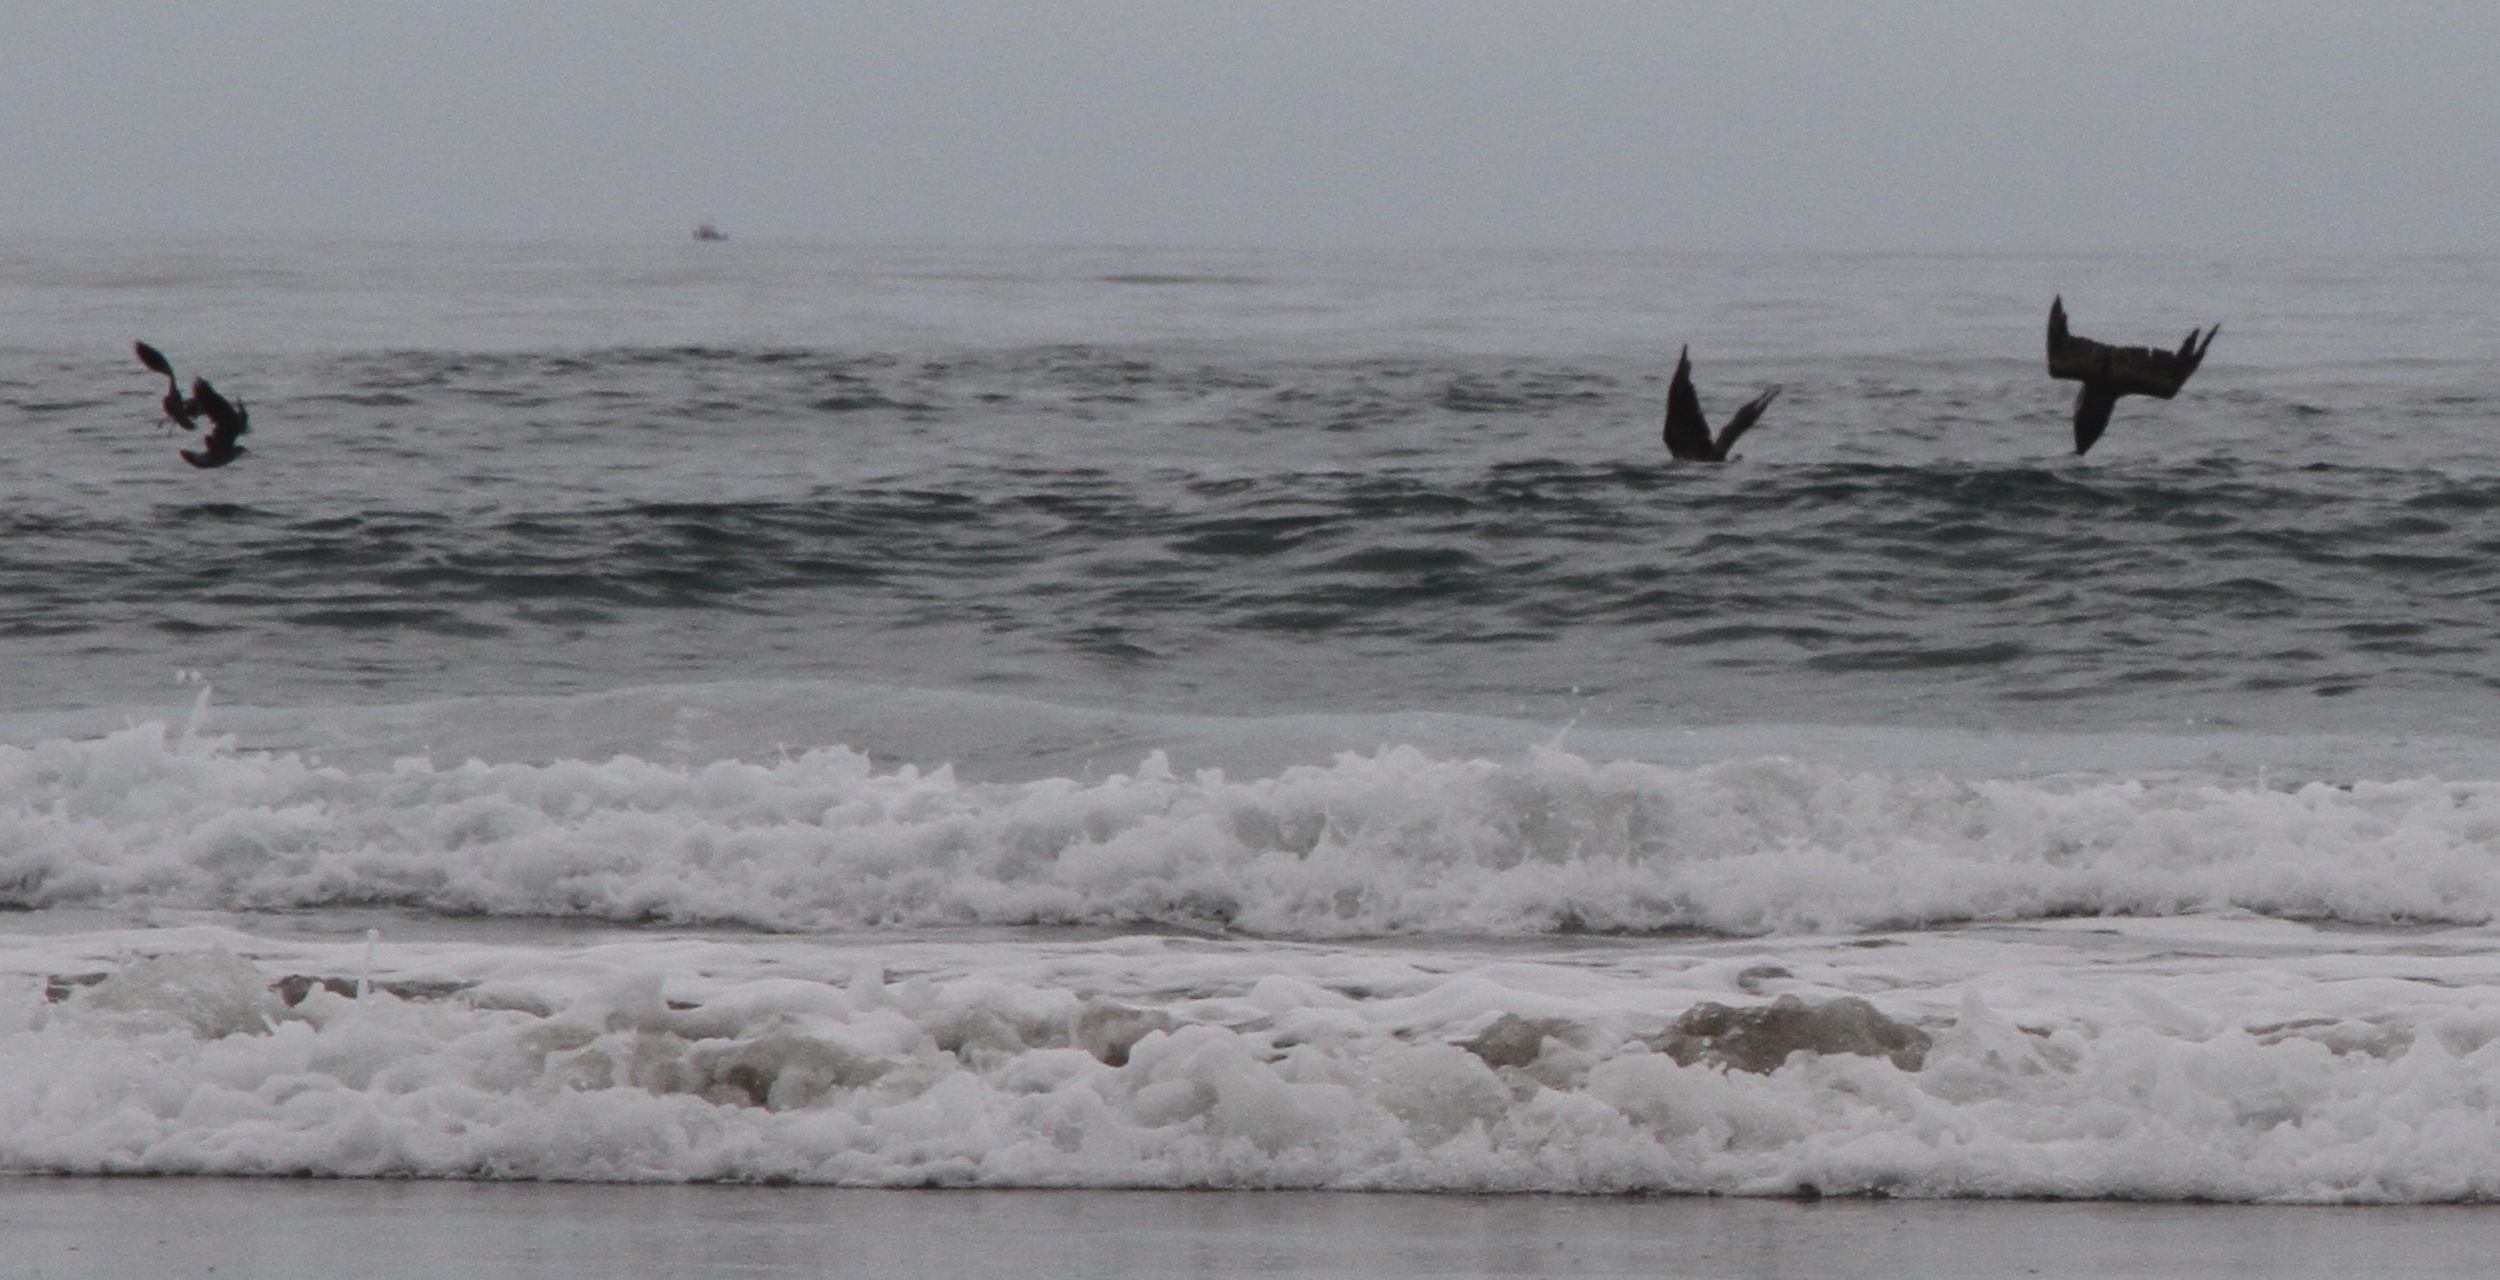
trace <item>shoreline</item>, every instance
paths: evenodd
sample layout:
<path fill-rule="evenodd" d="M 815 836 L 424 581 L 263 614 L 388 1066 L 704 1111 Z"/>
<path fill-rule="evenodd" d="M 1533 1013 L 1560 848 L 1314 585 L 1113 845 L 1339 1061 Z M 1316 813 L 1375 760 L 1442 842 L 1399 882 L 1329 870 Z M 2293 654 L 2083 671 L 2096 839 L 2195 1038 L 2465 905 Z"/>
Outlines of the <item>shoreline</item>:
<path fill-rule="evenodd" d="M 433 1277 L 948 1275 L 958 1277 L 1157 1275 L 1294 1277 L 1504 1276 L 1791 1277 L 1911 1275 L 1937 1280 L 1990 1277 L 2464 1277 L 2484 1274 L 2500 1206 L 2303 1207 L 2101 1201 L 1845 1200 L 1311 1192 L 882 1190 L 671 1185 L 17 1175 L 0 1178 L 0 1227 L 10 1238 L 15 1275 L 52 1276 Z"/>

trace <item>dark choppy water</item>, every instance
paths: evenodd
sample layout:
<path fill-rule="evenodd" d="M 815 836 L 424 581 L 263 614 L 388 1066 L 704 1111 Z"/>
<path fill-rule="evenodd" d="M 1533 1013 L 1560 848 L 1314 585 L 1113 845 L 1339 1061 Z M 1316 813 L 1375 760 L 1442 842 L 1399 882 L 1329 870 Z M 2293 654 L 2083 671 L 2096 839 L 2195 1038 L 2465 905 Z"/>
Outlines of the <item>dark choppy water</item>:
<path fill-rule="evenodd" d="M 22 709 L 111 703 L 160 692 L 175 669 L 203 670 L 229 699 L 267 703 L 581 691 L 690 679 L 832 677 L 1177 711 L 1438 709 L 1645 724 L 1774 719 L 2099 726 L 2168 722 L 2454 728 L 2477 722 L 2500 669 L 2500 461 L 2484 262 L 2209 264 L 2002 259 L 1762 258 L 1307 259 L 1266 255 L 838 253 L 741 245 L 632 252 L 351 247 L 22 252 L 0 274 L 19 315 L 0 336 L 0 448 L 8 536 L 0 548 L 0 702 Z M 2199 319 L 2227 322 L 2213 361 L 2176 403 L 2129 400 L 2093 457 L 2065 455 L 2068 389 L 2041 374 L 2038 317 L 2052 288 L 2067 292 L 2082 333 L 2157 341 Z M 146 335 L 255 406 L 253 453 L 223 473 L 183 468 L 126 341 Z M 1706 404 L 1720 414 L 1765 381 L 1789 387 L 1737 466 L 1672 465 L 1655 442 L 1666 365 L 1693 341 Z"/>

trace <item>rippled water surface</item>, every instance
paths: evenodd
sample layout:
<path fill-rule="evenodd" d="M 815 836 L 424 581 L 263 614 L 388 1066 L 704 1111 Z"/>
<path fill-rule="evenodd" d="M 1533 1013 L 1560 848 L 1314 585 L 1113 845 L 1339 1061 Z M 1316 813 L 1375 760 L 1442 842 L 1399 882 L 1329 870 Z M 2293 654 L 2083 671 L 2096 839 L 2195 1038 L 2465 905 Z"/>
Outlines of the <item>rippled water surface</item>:
<path fill-rule="evenodd" d="M 742 245 L 622 249 L 216 246 L 24 251 L 0 264 L 0 452 L 9 536 L 0 547 L 0 698 L 19 709 L 111 704 L 201 669 L 231 698 L 264 703 L 593 690 L 688 678 L 835 677 L 1184 711 L 1436 709 L 1645 724 L 1756 719 L 2111 726 L 2163 722 L 2452 728 L 2475 721 L 2500 669 L 2500 475 L 2489 263 L 2392 259 L 2328 263 L 1976 258 L 1438 257 L 841 251 Z M 2045 379 L 2037 351 L 2046 294 L 2064 290 L 2083 333 L 2136 342 L 2222 319 L 2215 357 L 2177 402 L 2128 401 L 2093 456 L 2067 453 L 2068 387 Z M 253 406 L 252 453 L 220 473 L 182 467 L 127 342 L 145 335 Z M 1656 440 L 1665 369 L 1689 341 L 1715 413 L 1773 381 L 1788 389 L 1734 466 L 1672 464 Z"/>

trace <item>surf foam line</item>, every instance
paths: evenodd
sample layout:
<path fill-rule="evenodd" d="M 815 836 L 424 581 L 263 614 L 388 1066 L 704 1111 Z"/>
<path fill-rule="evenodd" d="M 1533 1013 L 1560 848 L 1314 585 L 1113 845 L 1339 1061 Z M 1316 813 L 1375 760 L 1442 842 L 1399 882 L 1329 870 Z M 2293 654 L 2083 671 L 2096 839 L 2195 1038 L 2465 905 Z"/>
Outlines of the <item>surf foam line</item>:
<path fill-rule="evenodd" d="M 1177 777 L 1157 752 L 1132 773 L 1005 784 L 960 783 L 948 767 L 878 769 L 861 753 L 833 747 L 775 761 L 676 766 L 631 758 L 442 766 L 422 758 L 356 771 L 144 724 L 105 736 L 0 748 L 0 901 L 20 907 L 151 905 L 235 910 L 369 904 L 443 912 L 820 930 L 877 925 L 1178 924 L 1276 937 L 1599 931 L 1823 932 L 2069 915 L 2159 915 L 2227 908 L 2313 921 L 2484 923 L 2500 909 L 2500 783 L 2417 778 L 2278 791 L 2174 779 L 1975 780 L 1848 770 L 1778 758 L 1673 767 L 1539 750 L 1513 761 L 1435 759 L 1404 746 L 1241 780 L 1211 770 Z"/>
<path fill-rule="evenodd" d="M 864 1186 L 1173 1187 L 2090 1197 L 2352 1203 L 2490 1200 L 2500 1192 L 2500 1017 L 2490 933 L 2437 953 L 2367 940 L 2248 964 L 2176 964 L 2177 944 L 2302 947 L 2303 926 L 2245 920 L 2161 923 L 2184 931 L 2085 959 L 2060 941 L 1921 934 L 1872 950 L 1843 941 L 1727 942 L 1529 957 L 1146 937 L 1077 944 L 899 944 L 846 951 L 803 939 L 642 938 L 587 947 L 383 946 L 380 985 L 360 999 L 314 984 L 290 1007 L 270 987 L 283 974 L 358 964 L 361 944 L 282 942 L 209 927 L 5 940 L 0 971 L 24 975 L 0 997 L 0 1168 L 8 1171 L 827 1183 Z M 1924 1039 L 1917 1058 L 1797 1049 L 1760 1071 L 1677 1057 L 1672 1032 L 1701 1000 L 1759 1007 L 1777 993 L 1817 1007 L 1852 989 Z M 119 951 L 109 977 L 53 1004 L 31 974 Z M 385 988 L 409 972 L 462 986 L 446 999 L 399 999 Z"/>

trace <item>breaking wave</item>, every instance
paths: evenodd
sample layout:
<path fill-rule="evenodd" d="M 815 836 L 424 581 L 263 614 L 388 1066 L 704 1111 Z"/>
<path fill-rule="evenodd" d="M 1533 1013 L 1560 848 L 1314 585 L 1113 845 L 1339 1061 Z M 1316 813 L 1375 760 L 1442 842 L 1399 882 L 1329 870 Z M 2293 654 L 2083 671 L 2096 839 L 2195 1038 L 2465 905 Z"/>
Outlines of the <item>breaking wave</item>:
<path fill-rule="evenodd" d="M 1159 751 L 1127 774 L 1005 783 L 960 781 L 951 768 L 883 768 L 840 746 L 770 760 L 678 765 L 633 758 L 441 765 L 422 756 L 356 769 L 148 725 L 0 750 L 0 901 L 22 907 L 159 905 L 236 910 L 384 904 L 433 912 L 821 930 L 886 925 L 1175 925 L 1272 937 L 1700 931 L 1726 934 L 1828 932 L 2077 915 L 2167 915 L 2227 908 L 2313 921 L 2483 923 L 2500 913 L 2500 783 L 2413 778 L 2283 790 L 2192 779 L 1978 779 L 1854 770 L 1775 757 L 1680 767 L 1537 750 L 1513 760 L 1447 759 L 1399 746 L 1256 777 L 1174 772 Z"/>
<path fill-rule="evenodd" d="M 2008 1008 L 2024 983 L 2013 949 L 1963 955 L 1949 980 L 1864 1000 L 1829 992 L 1889 977 L 1908 962 L 1658 956 L 1638 965 L 1426 956 L 1167 938 L 912 950 L 906 977 L 870 957 L 827 957 L 753 940 L 652 939 L 525 956 L 507 948 L 397 947 L 382 964 L 461 974 L 448 995 L 401 997 L 413 985 L 276 975 L 268 964 L 339 965 L 346 946 L 292 946 L 196 926 L 117 938 L 171 949 L 123 965 L 64 1000 L 0 997 L 0 1167 L 14 1171 L 802 1182 L 873 1186 L 1197 1187 L 2211 1199 L 2344 1203 L 2500 1197 L 2490 1080 L 2500 1052 L 2500 1015 L 2484 982 L 2422 983 L 2423 957 L 2278 965 L 2256 988 L 2229 973 L 2160 977 L 2138 966 L 2116 994 L 2069 982 L 2064 1009 Z M 1799 1034 L 1715 1052 L 1688 1033 L 1750 1024 Z M 1902 1048 L 1889 1054 L 1850 1040 L 1854 1027 Z"/>

